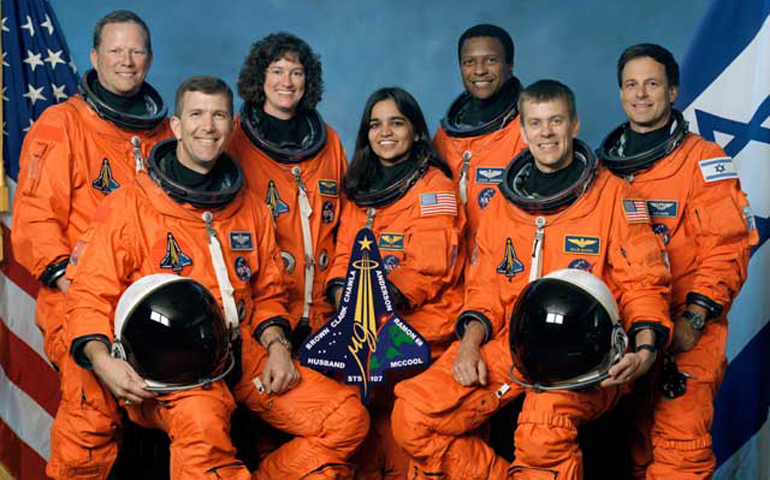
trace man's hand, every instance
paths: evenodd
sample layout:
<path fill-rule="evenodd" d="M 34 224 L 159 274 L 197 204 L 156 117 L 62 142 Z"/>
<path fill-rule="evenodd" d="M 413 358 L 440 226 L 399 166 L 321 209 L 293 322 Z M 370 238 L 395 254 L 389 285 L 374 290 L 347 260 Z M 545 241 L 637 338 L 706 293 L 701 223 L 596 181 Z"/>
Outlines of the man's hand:
<path fill-rule="evenodd" d="M 630 352 L 625 354 L 609 371 L 609 377 L 600 383 L 600 387 L 606 387 L 618 385 L 635 380 L 648 372 L 654 363 L 655 356 L 650 352 L 646 350 L 641 350 L 638 352 Z"/>
<path fill-rule="evenodd" d="M 674 323 L 674 330 L 671 341 L 670 350 L 673 354 L 689 351 L 696 345 L 702 334 L 702 332 L 694 328 L 684 316 L 679 316 Z M 687 309 L 704 317 L 708 316 L 708 311 L 699 305 L 692 304 L 688 304 Z"/>
<path fill-rule="evenodd" d="M 55 283 L 57 287 L 62 293 L 66 295 L 68 291 L 71 282 L 63 276 L 60 276 L 55 282 Z"/>
<path fill-rule="evenodd" d="M 460 341 L 455 360 L 453 364 L 453 375 L 457 382 L 466 387 L 478 384 L 484 386 L 488 383 L 487 367 L 480 353 L 480 347 L 486 335 L 486 330 L 484 325 L 479 322 L 474 320 L 469 322 L 466 327 L 463 337 Z"/>
<path fill-rule="evenodd" d="M 300 375 L 292 360 L 291 351 L 283 345 L 273 340 L 283 336 L 283 331 L 278 326 L 272 326 L 265 329 L 260 338 L 260 343 L 268 348 L 268 358 L 263 371 L 261 380 L 266 389 L 266 393 L 283 394 L 298 384 L 300 380 Z"/>
<path fill-rule="evenodd" d="M 102 342 L 94 340 L 87 343 L 84 348 L 84 352 L 91 362 L 94 372 L 102 383 L 118 398 L 130 403 L 140 403 L 144 400 L 154 398 L 156 394 L 146 390 L 146 383 L 127 362 L 113 357 L 109 353 L 106 346 Z"/>
<path fill-rule="evenodd" d="M 628 382 L 632 382 L 648 372 L 653 365 L 657 355 L 648 350 L 642 349 L 635 352 L 629 352 L 623 355 L 618 363 L 612 366 L 608 372 L 610 376 L 599 384 L 602 387 L 606 387 L 618 385 Z M 644 345 L 654 345 L 656 333 L 650 329 L 643 329 L 636 333 L 634 342 L 637 346 Z"/>

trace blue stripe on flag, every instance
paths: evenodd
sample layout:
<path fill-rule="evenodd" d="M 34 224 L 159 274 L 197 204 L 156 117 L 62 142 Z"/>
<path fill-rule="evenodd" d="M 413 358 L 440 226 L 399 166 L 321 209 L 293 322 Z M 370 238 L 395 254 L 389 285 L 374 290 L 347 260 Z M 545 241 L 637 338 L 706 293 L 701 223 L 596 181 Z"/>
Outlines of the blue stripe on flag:
<path fill-rule="evenodd" d="M 742 447 L 762 426 L 767 420 L 770 401 L 770 364 L 767 360 L 767 353 L 770 349 L 770 321 L 760 331 L 729 364 L 724 381 L 715 401 L 718 406 L 716 410 L 712 429 L 713 447 L 717 460 L 720 465 Z M 758 383 L 757 379 L 765 379 Z"/>
<path fill-rule="evenodd" d="M 712 4 L 694 37 L 697 41 L 692 44 L 682 63 L 682 71 L 678 96 L 674 106 L 680 110 L 686 109 L 722 72 L 753 39 L 770 12 L 770 6 L 763 0 L 716 0 Z"/>

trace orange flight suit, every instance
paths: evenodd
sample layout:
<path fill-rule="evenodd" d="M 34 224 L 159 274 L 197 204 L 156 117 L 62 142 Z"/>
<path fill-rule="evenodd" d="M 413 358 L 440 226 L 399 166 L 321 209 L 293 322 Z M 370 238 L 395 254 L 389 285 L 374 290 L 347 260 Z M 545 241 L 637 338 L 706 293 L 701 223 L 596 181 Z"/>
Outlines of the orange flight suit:
<path fill-rule="evenodd" d="M 239 161 L 247 180 L 248 188 L 272 209 L 275 222 L 276 241 L 283 257 L 293 259 L 289 274 L 285 279 L 289 295 L 288 308 L 292 327 L 296 326 L 303 313 L 306 263 L 303 242 L 298 181 L 293 169 L 298 168 L 312 208 L 310 223 L 315 266 L 309 322 L 313 332 L 321 327 L 331 316 L 333 312 L 331 305 L 325 301 L 324 291 L 329 265 L 335 249 L 335 234 L 341 213 L 342 195 L 342 182 L 347 166 L 345 153 L 336 132 L 327 125 L 327 137 L 325 146 L 313 157 L 298 163 L 282 163 L 275 160 L 252 143 L 244 131 L 239 116 L 236 120 L 236 128 L 228 146 L 228 152 Z"/>
<path fill-rule="evenodd" d="M 79 96 L 74 96 L 66 102 L 46 109 L 27 134 L 20 156 L 20 170 L 14 204 L 12 239 L 16 259 L 38 279 L 50 264 L 67 258 L 72 254 L 78 240 L 85 231 L 98 205 L 110 192 L 130 184 L 136 175 L 135 150 L 131 143 L 133 137 L 139 138 L 141 153 L 144 159 L 156 143 L 172 136 L 167 119 L 151 130 L 129 130 L 120 128 L 108 120 L 102 118 Z M 57 288 L 43 287 L 38 292 L 35 316 L 36 323 L 43 332 L 45 353 L 55 365 L 67 351 L 60 333 L 65 313 L 64 296 Z"/>
<path fill-rule="evenodd" d="M 606 282 L 617 299 L 623 325 L 632 339 L 639 328 L 653 328 L 664 342 L 671 327 L 668 315 L 670 275 L 662 254 L 663 245 L 650 230 L 648 222 L 625 212 L 626 200 L 640 198 L 634 190 L 601 167 L 596 179 L 586 192 L 565 209 L 549 214 L 528 214 L 505 199 L 490 204 L 489 209 L 481 219 L 469 262 L 463 311 L 457 326 L 460 333 L 464 331 L 464 316 L 470 314 L 484 324 L 492 341 L 482 346 L 481 353 L 488 367 L 488 386 L 463 387 L 453 379 L 452 368 L 457 349 L 456 343 L 426 372 L 397 385 L 392 423 L 396 440 L 411 455 L 410 478 L 435 478 L 506 479 L 508 466 L 474 431 L 502 407 L 526 391 L 527 395 L 516 431 L 516 459 L 513 478 L 537 478 L 538 473 L 551 472 L 549 478 L 582 479 L 581 453 L 577 446 L 577 427 L 597 417 L 614 405 L 626 386 L 577 391 L 539 392 L 527 391 L 510 380 L 512 364 L 507 335 L 507 325 L 517 297 L 529 281 L 537 218 L 543 218 L 542 274 L 565 268 L 585 268 Z"/>
<path fill-rule="evenodd" d="M 672 288 L 671 317 L 676 318 L 685 310 L 687 293 L 693 292 L 704 296 L 723 307 L 722 316 L 708 320 L 697 345 L 690 351 L 677 354 L 674 358 L 679 370 L 690 374 L 684 395 L 675 399 L 667 399 L 657 394 L 654 399 L 652 432 L 652 458 L 637 458 L 637 477 L 648 479 L 704 479 L 712 476 L 716 468 L 710 433 L 713 417 L 713 399 L 719 388 L 727 365 L 725 350 L 728 326 L 727 313 L 746 278 L 751 245 L 757 245 L 757 233 L 751 222 L 749 204 L 737 178 L 726 178 L 707 181 L 701 169 L 701 163 L 706 168 L 710 159 L 728 158 L 719 146 L 694 134 L 688 134 L 682 145 L 647 169 L 627 178 L 647 200 L 654 228 L 667 244 L 673 277 Z"/>
<path fill-rule="evenodd" d="M 271 216 L 261 201 L 244 189 L 229 205 L 213 211 L 213 228 L 221 245 L 241 323 L 243 375 L 231 394 L 220 380 L 210 391 L 201 388 L 172 393 L 128 408 L 130 418 L 141 425 L 167 430 L 171 439 L 171 472 L 174 479 L 224 478 L 352 478 L 352 469 L 345 462 L 365 436 L 369 420 L 355 393 L 318 373 L 298 366 L 302 379 L 295 388 L 281 396 L 262 394 L 253 380 L 262 374 L 268 354 L 251 334 L 267 323 L 287 328 L 285 304 L 286 294 L 282 278 L 284 272 L 274 238 Z M 100 335 L 113 339 L 112 315 L 120 294 L 132 282 L 152 273 L 174 273 L 196 279 L 222 302 L 208 246 L 208 237 L 201 209 L 175 202 L 146 175 L 140 175 L 135 184 L 110 198 L 97 212 L 70 291 L 65 330 L 68 343 L 85 336 Z M 52 430 L 52 454 L 47 473 L 54 478 L 106 478 L 117 453 L 115 434 L 119 419 L 114 398 L 91 372 L 79 366 L 68 355 L 63 372 L 63 399 Z M 297 436 L 263 461 L 253 476 L 236 460 L 229 436 L 229 417 L 235 405 L 233 398 L 261 415 L 270 424 Z"/>
<path fill-rule="evenodd" d="M 463 293 L 462 272 L 465 261 L 463 230 L 465 222 L 464 213 L 454 194 L 454 183 L 438 169 L 431 167 L 408 191 L 403 197 L 388 205 L 367 209 L 348 202 L 344 205 L 335 256 L 328 279 L 345 278 L 355 235 L 367 222 L 370 212 L 374 212 L 371 228 L 376 238 L 382 259 L 388 273 L 387 278 L 408 301 L 409 309 L 398 312 L 405 321 L 419 332 L 431 344 L 431 357 L 436 358 L 454 340 L 454 319 L 460 311 Z M 372 430 L 359 455 L 357 479 L 403 479 L 409 462 L 406 454 L 395 444 L 390 426 L 390 415 L 393 400 L 391 386 L 375 391 L 371 409 Z M 454 213 L 432 213 L 421 208 L 421 199 L 438 192 L 448 192 L 455 207 Z M 389 379 L 392 383 L 414 373 L 405 371 Z"/>
<path fill-rule="evenodd" d="M 437 150 L 449 165 L 456 183 L 460 181 L 465 156 L 470 156 L 467 171 L 467 203 L 465 207 L 469 232 L 467 237 L 472 240 L 478 227 L 479 219 L 493 198 L 501 196 L 497 186 L 502 179 L 502 171 L 518 153 L 527 147 L 521 135 L 519 115 L 501 129 L 482 135 L 470 137 L 452 137 L 440 126 L 433 141 Z"/>

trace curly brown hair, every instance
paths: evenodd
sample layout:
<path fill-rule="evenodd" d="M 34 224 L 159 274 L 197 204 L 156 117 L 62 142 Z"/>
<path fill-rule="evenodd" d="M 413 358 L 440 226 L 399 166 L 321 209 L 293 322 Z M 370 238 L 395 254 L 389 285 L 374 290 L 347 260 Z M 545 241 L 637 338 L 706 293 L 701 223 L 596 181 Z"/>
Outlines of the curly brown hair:
<path fill-rule="evenodd" d="M 296 56 L 303 66 L 305 73 L 305 92 L 297 108 L 298 113 L 312 111 L 321 100 L 323 91 L 322 69 L 320 58 L 305 41 L 294 35 L 286 32 L 278 32 L 266 36 L 253 44 L 249 53 L 244 62 L 239 74 L 237 85 L 239 95 L 244 101 L 256 106 L 262 106 L 265 100 L 264 83 L 267 69 L 271 63 L 287 56 Z"/>

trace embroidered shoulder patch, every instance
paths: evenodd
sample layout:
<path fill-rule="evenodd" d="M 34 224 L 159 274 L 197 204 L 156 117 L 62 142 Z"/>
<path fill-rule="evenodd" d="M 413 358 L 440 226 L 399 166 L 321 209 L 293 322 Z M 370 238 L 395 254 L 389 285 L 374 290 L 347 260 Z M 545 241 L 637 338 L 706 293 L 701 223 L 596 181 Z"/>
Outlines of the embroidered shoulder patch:
<path fill-rule="evenodd" d="M 645 200 L 637 199 L 623 199 L 622 202 L 623 208 L 626 218 L 629 223 L 651 223 L 649 212 L 647 207 L 647 203 Z"/>
<path fill-rule="evenodd" d="M 387 250 L 395 250 L 400 251 L 404 250 L 404 234 L 396 233 L 386 233 L 384 232 L 380 234 L 379 243 L 378 245 L 380 249 Z"/>
<path fill-rule="evenodd" d="M 251 232 L 230 232 L 229 237 L 231 250 L 238 251 L 249 251 L 253 250 L 253 240 Z"/>
<path fill-rule="evenodd" d="M 432 193 L 424 193 L 420 195 L 420 211 L 422 217 L 440 214 L 457 215 L 457 202 L 454 192 L 434 192 Z"/>
<path fill-rule="evenodd" d="M 710 183 L 716 181 L 734 178 L 738 178 L 738 174 L 731 157 L 720 157 L 722 158 L 717 158 L 700 161 L 699 164 L 700 170 L 705 182 Z"/>
<path fill-rule="evenodd" d="M 113 191 L 119 188 L 120 184 L 114 179 L 109 161 L 105 156 L 102 162 L 101 168 L 97 178 L 92 181 L 92 186 L 105 195 L 109 195 Z"/>
<path fill-rule="evenodd" d="M 670 200 L 648 200 L 647 204 L 650 215 L 653 218 L 676 218 L 678 214 L 678 201 Z"/>
<path fill-rule="evenodd" d="M 181 275 L 186 267 L 192 266 L 193 262 L 191 258 L 185 253 L 182 250 L 179 243 L 171 232 L 167 232 L 165 255 L 160 261 L 158 266 L 162 269 L 171 269 L 176 275 Z"/>
<path fill-rule="evenodd" d="M 319 189 L 319 193 L 323 196 L 338 197 L 338 183 L 336 180 L 326 179 L 319 179 L 317 182 Z"/>
<path fill-rule="evenodd" d="M 476 175 L 475 182 L 478 184 L 500 184 L 503 179 L 504 168 L 498 167 L 476 167 Z"/>
<path fill-rule="evenodd" d="M 277 188 L 273 179 L 269 180 L 266 198 L 266 203 L 270 210 L 274 218 L 276 218 L 280 215 L 289 211 L 288 205 L 281 199 Z"/>
<path fill-rule="evenodd" d="M 504 275 L 509 281 L 517 274 L 524 271 L 524 266 L 520 260 L 516 256 L 516 255 L 511 238 L 507 238 L 503 258 L 501 262 L 496 269 L 496 273 Z"/>
<path fill-rule="evenodd" d="M 599 255 L 601 244 L 601 238 L 599 237 L 575 235 L 565 235 L 564 240 L 564 252 L 570 254 L 593 255 Z"/>
<path fill-rule="evenodd" d="M 486 208 L 489 204 L 496 193 L 496 189 L 487 187 L 483 189 L 479 192 L 478 199 L 478 204 L 481 210 Z"/>
<path fill-rule="evenodd" d="M 237 277 L 241 280 L 245 282 L 250 280 L 252 273 L 250 266 L 246 258 L 242 256 L 237 256 L 234 262 L 234 267 Z"/>

